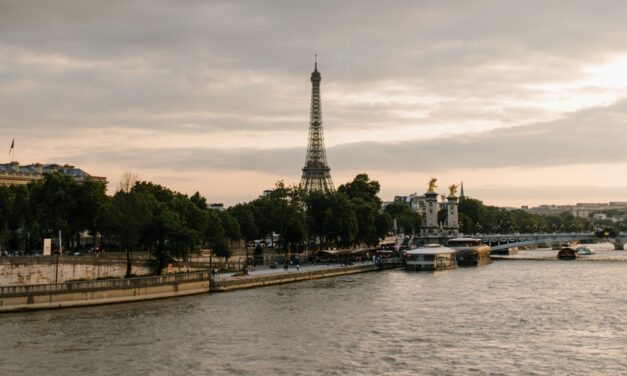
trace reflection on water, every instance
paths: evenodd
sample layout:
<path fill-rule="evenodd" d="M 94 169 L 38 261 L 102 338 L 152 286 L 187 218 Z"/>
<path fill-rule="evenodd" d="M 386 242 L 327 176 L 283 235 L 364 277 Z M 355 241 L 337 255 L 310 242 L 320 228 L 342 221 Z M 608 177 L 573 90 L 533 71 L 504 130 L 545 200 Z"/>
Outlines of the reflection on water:
<path fill-rule="evenodd" d="M 400 270 L 364 274 L 222 294 L 206 295 L 149 302 L 20 314 L 0 315 L 1 350 L 0 365 L 3 375 L 42 374 L 51 375 L 276 375 L 487 374 L 627 374 L 627 360 L 624 355 L 627 342 L 625 313 L 627 309 L 627 263 L 524 262 L 495 262 L 487 267 L 451 270 L 441 273 L 410 273 Z"/>

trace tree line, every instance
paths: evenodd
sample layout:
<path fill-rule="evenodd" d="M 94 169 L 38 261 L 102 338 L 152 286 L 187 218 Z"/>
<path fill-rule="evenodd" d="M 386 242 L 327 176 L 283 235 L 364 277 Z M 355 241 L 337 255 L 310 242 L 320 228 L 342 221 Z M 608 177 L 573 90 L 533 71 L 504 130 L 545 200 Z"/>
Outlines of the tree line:
<path fill-rule="evenodd" d="M 381 210 L 380 184 L 365 174 L 359 174 L 351 181 L 338 187 L 334 193 L 304 192 L 296 186 L 286 186 L 281 180 L 270 193 L 246 203 L 241 203 L 222 211 L 210 209 L 205 198 L 197 192 L 190 196 L 173 191 L 160 185 L 124 176 L 119 188 L 112 196 L 107 196 L 104 182 L 89 179 L 79 182 L 69 177 L 55 173 L 23 186 L 0 186 L 0 250 L 41 250 L 42 238 L 56 238 L 59 231 L 63 234 L 63 246 L 65 250 L 96 247 L 99 243 L 109 250 L 132 252 L 136 250 L 146 251 L 161 261 L 171 257 L 189 258 L 192 253 L 200 249 L 209 248 L 218 256 L 228 258 L 231 254 L 232 243 L 242 240 L 248 245 L 259 239 L 270 239 L 278 253 L 299 252 L 306 250 L 365 246 L 372 247 L 391 232 L 394 224 L 405 233 L 419 233 L 423 217 L 404 202 L 391 203 Z M 480 233 L 578 231 L 590 229 L 588 220 L 567 215 L 548 217 L 530 214 L 520 210 L 512 210 L 484 205 L 481 201 L 470 198 L 461 198 L 459 204 L 460 231 L 467 234 Z M 81 235 L 87 232 L 91 237 L 91 241 L 80 243 Z M 441 222 L 446 218 L 445 209 L 439 213 Z"/>
<path fill-rule="evenodd" d="M 521 209 L 509 209 L 485 205 L 479 200 L 466 197 L 459 200 L 459 213 L 460 231 L 468 234 L 479 233 L 517 233 L 565 232 L 592 231 L 591 222 L 585 218 L 575 217 L 571 214 L 567 212 L 554 216 L 544 216 L 528 213 Z M 441 217 L 445 217 L 447 213 L 439 213 Z"/>
<path fill-rule="evenodd" d="M 174 257 L 189 258 L 191 253 L 202 248 L 211 248 L 216 255 L 228 258 L 231 254 L 232 242 L 243 240 L 248 244 L 260 239 L 279 237 L 273 246 L 280 252 L 301 252 L 306 249 L 365 245 L 374 246 L 391 230 L 393 218 L 390 213 L 380 210 L 379 183 L 362 174 L 357 175 L 353 181 L 340 186 L 337 191 L 329 194 L 307 193 L 294 186 L 289 187 L 279 181 L 270 193 L 246 203 L 241 203 L 222 211 L 210 209 L 205 198 L 198 193 L 188 196 L 151 182 L 136 181 L 130 176 L 124 176 L 119 188 L 112 196 L 107 196 L 105 182 L 89 179 L 80 182 L 62 174 L 54 173 L 25 185 L 0 186 L 0 250 L 41 250 L 42 238 L 57 238 L 61 230 L 64 250 L 91 248 L 99 244 L 110 250 L 127 251 L 139 250 L 148 252 L 157 257 Z M 91 241 L 84 241 L 85 232 L 89 233 Z"/>

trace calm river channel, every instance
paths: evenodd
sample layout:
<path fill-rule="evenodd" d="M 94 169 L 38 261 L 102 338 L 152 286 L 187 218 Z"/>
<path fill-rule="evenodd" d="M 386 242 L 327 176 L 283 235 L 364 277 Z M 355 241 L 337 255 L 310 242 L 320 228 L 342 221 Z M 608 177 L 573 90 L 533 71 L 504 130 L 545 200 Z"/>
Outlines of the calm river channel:
<path fill-rule="evenodd" d="M 0 315 L 0 375 L 398 375 L 487 374 L 498 375 L 529 374 L 608 375 L 627 374 L 627 263 L 618 262 L 500 261 L 488 266 L 433 273 L 409 273 L 402 270 L 385 271 L 235 292 L 129 304 Z"/>

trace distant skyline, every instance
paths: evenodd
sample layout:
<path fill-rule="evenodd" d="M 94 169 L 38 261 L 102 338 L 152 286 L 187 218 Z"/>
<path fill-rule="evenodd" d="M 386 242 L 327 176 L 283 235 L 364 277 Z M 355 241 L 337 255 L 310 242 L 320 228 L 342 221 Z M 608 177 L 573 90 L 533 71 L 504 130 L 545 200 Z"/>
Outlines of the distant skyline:
<path fill-rule="evenodd" d="M 298 184 L 305 160 L 314 54 L 318 54 L 325 140 L 332 178 L 337 187 L 363 171 L 381 183 L 384 201 L 399 195 L 425 192 L 430 177 L 438 177 L 438 193 L 463 180 L 466 195 L 493 205 L 514 207 L 585 202 L 627 201 L 627 25 L 627 3 L 612 1 L 396 1 L 297 2 L 293 1 L 242 2 L 236 1 L 16 2 L 0 0 L 0 147 L 4 142 L 6 153 L 15 137 L 15 159 L 24 165 L 34 162 L 72 164 L 94 175 L 107 177 L 113 191 L 124 171 L 135 172 L 142 178 L 188 194 L 198 191 L 211 202 L 237 203 L 252 200 L 282 178 L 286 184 Z"/>

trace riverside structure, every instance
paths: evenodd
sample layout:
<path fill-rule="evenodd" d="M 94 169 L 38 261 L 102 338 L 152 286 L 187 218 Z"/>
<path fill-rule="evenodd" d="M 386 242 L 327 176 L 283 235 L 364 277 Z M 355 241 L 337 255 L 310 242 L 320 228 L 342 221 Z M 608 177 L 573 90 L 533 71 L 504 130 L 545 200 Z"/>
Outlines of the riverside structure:
<path fill-rule="evenodd" d="M 365 262 L 354 266 L 326 265 L 314 265 L 286 271 L 274 269 L 256 272 L 241 276 L 236 276 L 231 273 L 216 275 L 209 271 L 204 271 L 148 277 L 86 281 L 78 281 L 52 284 L 7 286 L 0 287 L 0 312 L 9 312 L 97 305 L 158 299 L 214 292 L 223 292 L 324 278 L 374 271 L 398 267 L 399 263 L 376 264 L 371 262 Z"/>

